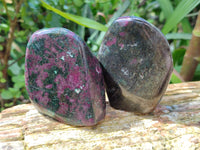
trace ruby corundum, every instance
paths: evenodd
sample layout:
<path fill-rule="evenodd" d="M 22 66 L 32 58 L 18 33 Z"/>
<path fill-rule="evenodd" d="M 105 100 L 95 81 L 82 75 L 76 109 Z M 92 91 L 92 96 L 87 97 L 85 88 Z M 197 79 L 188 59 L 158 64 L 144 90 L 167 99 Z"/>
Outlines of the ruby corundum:
<path fill-rule="evenodd" d="M 169 82 L 173 67 L 172 59 L 170 51 L 169 45 L 163 34 L 154 26 L 141 18 L 135 17 L 121 17 L 116 20 L 113 23 L 109 28 L 104 38 L 102 43 L 98 54 L 98 58 L 101 63 L 103 67 L 104 77 L 106 84 L 106 89 L 111 106 L 117 109 L 142 113 L 147 113 L 152 112 L 161 99 L 164 93 Z"/>
<path fill-rule="evenodd" d="M 41 113 L 54 118 L 55 119 L 68 124 L 76 126 L 88 126 L 95 125 L 105 117 L 105 98 L 104 81 L 100 65 L 97 59 L 91 54 L 89 49 L 83 41 L 74 33 L 69 30 L 62 28 L 51 28 L 49 29 L 43 29 L 36 32 L 32 35 L 28 43 L 26 51 L 25 72 L 26 87 L 30 98 L 32 102 Z"/>

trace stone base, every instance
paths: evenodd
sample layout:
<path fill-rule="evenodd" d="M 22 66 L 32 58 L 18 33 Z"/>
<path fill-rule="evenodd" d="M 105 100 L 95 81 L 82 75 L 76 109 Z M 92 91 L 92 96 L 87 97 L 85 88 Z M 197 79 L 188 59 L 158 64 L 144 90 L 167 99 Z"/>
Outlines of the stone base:
<path fill-rule="evenodd" d="M 151 115 L 147 115 L 143 116 L 128 112 L 116 110 L 112 108 L 107 104 L 107 111 L 105 120 L 95 126 L 89 127 L 75 127 L 60 123 L 42 115 L 30 104 L 19 105 L 5 110 L 0 114 L 0 149 L 4 150 L 11 149 L 15 149 L 19 150 L 23 149 L 36 150 L 53 150 L 57 149 L 61 150 L 76 149 L 80 150 L 91 149 L 97 150 L 104 149 L 147 149 L 199 149 L 200 145 L 200 82 L 192 82 L 186 83 L 169 85 L 167 91 L 160 104 Z"/>

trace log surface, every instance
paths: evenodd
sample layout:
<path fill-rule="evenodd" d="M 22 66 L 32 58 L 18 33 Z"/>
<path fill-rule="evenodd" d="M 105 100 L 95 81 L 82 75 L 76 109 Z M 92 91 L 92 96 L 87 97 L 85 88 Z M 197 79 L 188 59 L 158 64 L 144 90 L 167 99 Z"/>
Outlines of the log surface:
<path fill-rule="evenodd" d="M 26 149 L 35 150 L 61 150 L 76 149 L 81 150 L 92 149 L 96 150 L 107 149 L 123 150 L 136 149 L 178 149 L 182 150 L 187 149 L 200 149 L 200 82 L 191 82 L 189 83 L 185 83 L 169 85 L 167 91 L 160 104 L 152 114 L 143 116 L 128 112 L 116 110 L 107 105 L 107 109 L 106 118 L 96 126 L 88 127 L 75 127 L 60 123 L 38 113 L 36 109 L 30 104 L 19 105 L 5 110 L 0 114 L 0 150 L 22 150 Z"/>

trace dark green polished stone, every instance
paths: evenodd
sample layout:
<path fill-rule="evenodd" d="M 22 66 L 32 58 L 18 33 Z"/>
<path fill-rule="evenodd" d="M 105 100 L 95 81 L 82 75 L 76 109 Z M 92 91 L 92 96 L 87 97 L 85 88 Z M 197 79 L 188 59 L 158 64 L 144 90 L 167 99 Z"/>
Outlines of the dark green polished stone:
<path fill-rule="evenodd" d="M 166 89 L 169 82 L 173 67 L 172 59 L 169 46 L 167 41 L 162 33 L 154 26 L 143 19 L 136 17 L 121 17 L 115 20 L 108 30 L 101 45 L 98 55 L 98 58 L 102 65 L 104 73 L 104 77 L 106 84 L 106 88 L 109 100 L 111 106 L 117 109 L 142 113 L 148 113 L 154 110 L 154 109 L 161 99 Z"/>
<path fill-rule="evenodd" d="M 104 81 L 101 67 L 97 59 L 93 56 L 85 43 L 74 33 L 69 30 L 62 28 L 51 28 L 37 31 L 31 37 L 27 46 L 25 68 L 25 77 L 26 85 L 31 101 L 40 112 L 54 118 L 55 119 L 65 123 L 77 126 L 88 126 L 95 125 L 105 117 L 105 98 Z"/>

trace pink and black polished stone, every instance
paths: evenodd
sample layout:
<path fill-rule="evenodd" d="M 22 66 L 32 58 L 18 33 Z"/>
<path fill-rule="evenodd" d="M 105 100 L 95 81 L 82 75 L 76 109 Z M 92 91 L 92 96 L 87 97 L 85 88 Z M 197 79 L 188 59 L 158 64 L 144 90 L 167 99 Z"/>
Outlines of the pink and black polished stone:
<path fill-rule="evenodd" d="M 117 109 L 142 113 L 147 113 L 152 112 L 161 99 L 166 89 L 169 82 L 173 67 L 172 59 L 169 46 L 167 41 L 162 33 L 155 27 L 143 19 L 136 17 L 121 17 L 116 20 L 113 23 L 109 28 L 106 34 L 102 43 L 98 54 L 98 58 L 101 63 L 103 67 L 104 77 L 106 84 L 106 88 L 109 100 L 111 106 Z"/>
<path fill-rule="evenodd" d="M 62 122 L 76 126 L 88 126 L 95 125 L 105 117 L 105 100 L 104 81 L 102 73 L 102 70 L 98 61 L 90 52 L 86 45 L 75 33 L 63 28 L 51 28 L 37 31 L 31 37 L 27 46 L 25 68 L 25 77 L 26 85 L 31 101 L 40 112 Z"/>

